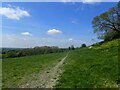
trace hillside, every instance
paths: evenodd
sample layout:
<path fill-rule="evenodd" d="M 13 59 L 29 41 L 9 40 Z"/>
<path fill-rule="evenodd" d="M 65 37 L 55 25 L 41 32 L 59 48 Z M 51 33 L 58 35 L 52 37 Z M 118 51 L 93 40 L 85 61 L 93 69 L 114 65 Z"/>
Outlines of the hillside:
<path fill-rule="evenodd" d="M 72 51 L 69 53 L 69 57 L 67 59 L 63 68 L 64 72 L 61 76 L 56 87 L 61 88 L 65 88 L 63 87 L 70 88 L 115 88 L 119 86 L 117 86 L 118 74 L 118 46 L 119 46 L 118 42 L 119 40 L 117 39 L 115 40 L 103 43 L 101 45 L 98 43 L 90 48 L 89 47 L 83 48 L 77 49 L 79 50 Z"/>
<path fill-rule="evenodd" d="M 106 49 L 114 47 L 119 47 L 120 43 L 120 39 L 113 39 L 115 40 L 104 42 L 99 42 L 92 45 L 94 49 Z"/>
<path fill-rule="evenodd" d="M 15 88 L 19 87 L 34 88 L 46 88 L 52 87 L 56 83 L 55 87 L 58 88 L 115 88 L 119 86 L 117 86 L 118 80 L 118 57 L 119 39 L 117 39 L 112 41 L 102 43 L 100 42 L 88 47 L 81 48 L 73 50 L 71 50 L 68 52 L 54 53 L 50 54 L 36 55 L 27 56 L 23 57 L 11 58 L 6 58 L 2 60 L 3 68 L 2 66 L 3 77 L 3 81 L 2 79 L 3 84 L 2 88 Z"/>

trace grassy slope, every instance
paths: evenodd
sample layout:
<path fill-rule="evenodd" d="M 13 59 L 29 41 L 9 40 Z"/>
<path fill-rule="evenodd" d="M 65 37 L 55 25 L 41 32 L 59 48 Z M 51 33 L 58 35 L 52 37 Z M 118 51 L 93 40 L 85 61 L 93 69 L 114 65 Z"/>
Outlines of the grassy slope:
<path fill-rule="evenodd" d="M 13 58 L 3 59 L 2 65 L 3 79 L 3 87 L 8 87 L 6 88 L 10 87 L 8 88 L 13 87 L 17 87 L 24 82 L 26 82 L 22 79 L 25 77 L 29 77 L 31 75 L 29 74 L 37 73 L 44 69 L 49 67 L 60 60 L 62 58 L 65 56 L 65 53 L 54 53 L 54 54 L 38 55 L 29 56 L 17 58 Z"/>
<path fill-rule="evenodd" d="M 100 46 L 93 47 L 92 49 L 84 48 L 78 50 L 72 51 L 69 53 L 69 57 L 67 58 L 65 66 L 63 68 L 65 71 L 61 76 L 59 81 L 56 87 L 77 88 L 95 88 L 97 87 L 102 88 L 117 87 L 116 81 L 118 78 L 118 44 L 118 40 L 116 40 L 109 42 L 105 43 Z M 117 43 L 117 47 L 116 45 Z"/>
<path fill-rule="evenodd" d="M 0 58 L 0 90 L 2 89 L 2 60 Z"/>

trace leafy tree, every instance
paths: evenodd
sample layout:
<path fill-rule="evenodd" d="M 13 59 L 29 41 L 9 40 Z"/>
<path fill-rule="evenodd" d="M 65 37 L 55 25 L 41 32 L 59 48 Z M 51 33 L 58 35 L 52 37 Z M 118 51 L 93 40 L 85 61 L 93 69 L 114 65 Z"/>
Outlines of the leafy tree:
<path fill-rule="evenodd" d="M 33 55 L 43 54 L 54 53 L 63 52 L 68 50 L 65 48 L 60 48 L 56 46 L 50 46 L 52 47 L 48 46 L 43 46 L 41 47 L 37 46 L 33 48 L 27 48 L 19 50 L 2 50 L 2 54 L 1 52 L 2 56 L 2 58 L 11 58 L 24 56 Z"/>
<path fill-rule="evenodd" d="M 68 51 L 69 50 L 72 48 L 68 47 Z"/>
<path fill-rule="evenodd" d="M 86 47 L 86 44 L 82 44 L 81 47 Z"/>
<path fill-rule="evenodd" d="M 74 50 L 75 49 L 73 44 L 72 46 L 71 44 L 71 50 Z"/>
<path fill-rule="evenodd" d="M 101 39 L 105 39 L 106 37 L 113 36 L 110 38 L 106 38 L 108 39 L 112 39 L 115 37 L 112 35 L 117 35 L 117 38 L 119 36 L 120 38 L 120 2 L 118 2 L 118 3 L 115 7 L 111 8 L 107 11 L 103 13 L 98 16 L 94 17 L 93 21 L 92 22 L 94 30 L 95 31 L 93 32 L 98 34 L 98 38 Z"/>

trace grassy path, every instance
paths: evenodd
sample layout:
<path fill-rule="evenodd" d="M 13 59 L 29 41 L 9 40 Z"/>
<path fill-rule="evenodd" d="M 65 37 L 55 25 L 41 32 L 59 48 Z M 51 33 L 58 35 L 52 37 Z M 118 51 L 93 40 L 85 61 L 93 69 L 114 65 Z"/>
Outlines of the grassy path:
<path fill-rule="evenodd" d="M 111 47 L 113 48 L 105 49 L 93 49 L 83 48 L 76 50 L 70 52 L 68 57 L 65 62 L 65 64 L 62 69 L 63 69 L 64 72 L 62 74 L 59 78 L 60 78 L 58 84 L 57 82 L 56 88 L 116 88 L 118 87 L 117 84 L 116 80 L 118 80 L 118 70 L 119 72 L 118 65 L 118 48 L 116 47 Z"/>
<path fill-rule="evenodd" d="M 39 55 L 35 55 L 23 57 L 17 58 L 9 58 L 3 59 L 2 64 L 2 84 L 3 82 L 2 87 L 5 88 L 16 88 L 20 87 L 21 89 L 22 85 L 25 85 L 27 88 L 27 84 L 31 83 L 33 80 L 33 82 L 35 81 L 39 81 L 40 77 L 40 76 L 44 71 L 48 72 L 46 71 L 52 68 L 50 67 L 54 67 L 56 64 L 56 63 L 60 62 L 63 57 L 65 57 L 66 53 L 66 52 L 64 53 L 55 53 L 49 54 Z M 34 86 L 35 85 L 35 87 L 38 87 L 37 85 L 34 84 L 31 86 L 29 87 L 34 87 Z"/>
<path fill-rule="evenodd" d="M 44 70 L 40 73 L 39 73 L 36 75 L 34 75 L 38 78 L 34 80 L 30 80 L 24 85 L 20 86 L 20 87 L 25 88 L 29 87 L 30 88 L 53 88 L 56 84 L 57 81 L 60 74 L 61 73 L 62 73 L 61 69 L 60 68 L 63 64 L 68 55 L 67 53 L 65 57 L 60 60 L 62 61 L 60 61 L 54 66 L 49 69 L 45 70 Z"/>
<path fill-rule="evenodd" d="M 2 89 L 2 59 L 0 59 L 0 90 Z"/>

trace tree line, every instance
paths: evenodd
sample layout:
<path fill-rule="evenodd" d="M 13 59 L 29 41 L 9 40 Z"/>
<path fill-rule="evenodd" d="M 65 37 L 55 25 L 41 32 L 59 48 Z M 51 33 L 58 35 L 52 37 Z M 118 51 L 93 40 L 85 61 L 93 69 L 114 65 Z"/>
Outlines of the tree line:
<path fill-rule="evenodd" d="M 33 48 L 20 49 L 8 50 L 10 49 L 6 50 L 8 49 L 3 49 L 2 52 L 2 58 L 10 58 L 19 57 L 31 55 L 45 54 L 52 53 L 56 53 L 63 52 L 69 50 L 66 48 L 60 48 L 56 46 L 50 46 L 52 47 L 48 46 L 43 46 L 41 47 L 37 46 Z"/>
<path fill-rule="evenodd" d="M 37 46 L 33 48 L 27 48 L 23 49 L 19 48 L 4 48 L 3 47 L 2 52 L 1 55 L 2 53 L 2 58 L 12 58 L 25 56 L 34 55 L 44 54 L 55 53 L 65 52 L 70 50 L 74 50 L 77 49 L 73 46 L 75 45 L 72 45 L 67 48 L 60 48 L 56 46 L 43 46 L 41 47 Z M 80 48 L 85 47 L 86 47 L 86 44 L 82 44 Z"/>

